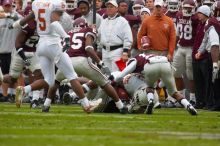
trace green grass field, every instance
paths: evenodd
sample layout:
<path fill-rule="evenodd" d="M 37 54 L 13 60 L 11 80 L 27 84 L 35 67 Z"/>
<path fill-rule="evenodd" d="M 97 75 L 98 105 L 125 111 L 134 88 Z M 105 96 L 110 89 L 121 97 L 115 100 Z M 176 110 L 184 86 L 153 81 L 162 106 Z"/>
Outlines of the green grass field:
<path fill-rule="evenodd" d="M 120 146 L 125 145 L 136 146 L 140 145 L 147 146 L 155 145 L 168 146 L 203 146 L 207 145 L 214 146 L 220 146 L 220 112 L 211 112 L 199 110 L 199 116 L 191 116 L 188 112 L 183 109 L 159 109 L 155 110 L 153 115 L 138 114 L 134 115 L 107 114 L 99 113 L 85 114 L 79 106 L 67 106 L 53 105 L 49 113 L 41 113 L 41 110 L 37 109 L 30 109 L 28 105 L 22 105 L 22 108 L 17 109 L 14 104 L 0 103 L 0 146 L 75 146 L 79 145 L 84 146 L 113 146 L 115 145 Z"/>

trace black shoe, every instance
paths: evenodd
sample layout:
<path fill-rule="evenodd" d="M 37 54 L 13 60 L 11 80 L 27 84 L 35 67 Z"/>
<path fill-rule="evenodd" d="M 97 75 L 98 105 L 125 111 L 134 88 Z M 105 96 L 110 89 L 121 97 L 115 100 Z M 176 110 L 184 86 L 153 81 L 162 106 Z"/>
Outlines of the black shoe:
<path fill-rule="evenodd" d="M 8 97 L 6 96 L 1 96 L 0 98 L 0 102 L 7 102 L 8 101 Z"/>
<path fill-rule="evenodd" d="M 8 96 L 8 102 L 13 103 L 15 102 L 15 96 L 16 95 L 12 94 Z"/>
<path fill-rule="evenodd" d="M 72 99 L 70 94 L 67 92 L 63 94 L 63 103 L 67 105 L 71 104 L 72 103 Z"/>
<path fill-rule="evenodd" d="M 187 106 L 187 111 L 192 115 L 197 115 L 198 114 L 195 108 L 190 104 Z"/>
<path fill-rule="evenodd" d="M 146 114 L 152 114 L 153 112 L 154 103 L 152 99 L 151 99 L 148 104 L 146 110 Z"/>
<path fill-rule="evenodd" d="M 45 113 L 49 112 L 50 106 L 44 106 L 43 104 L 42 108 L 42 112 L 47 112 Z"/>
<path fill-rule="evenodd" d="M 31 108 L 40 108 L 40 104 L 39 104 L 38 100 L 33 100 L 32 102 L 31 100 L 30 107 Z"/>
<path fill-rule="evenodd" d="M 127 106 L 123 106 L 123 108 L 119 109 L 120 113 L 123 114 L 127 114 L 128 112 L 128 107 Z"/>

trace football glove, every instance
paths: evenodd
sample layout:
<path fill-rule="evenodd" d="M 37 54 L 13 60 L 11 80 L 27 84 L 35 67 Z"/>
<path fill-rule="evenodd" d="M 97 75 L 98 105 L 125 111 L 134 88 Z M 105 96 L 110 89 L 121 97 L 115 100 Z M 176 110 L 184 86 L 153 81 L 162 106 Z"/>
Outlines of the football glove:
<path fill-rule="evenodd" d="M 67 51 L 70 47 L 70 38 L 68 37 L 64 39 L 64 43 L 63 52 Z"/>

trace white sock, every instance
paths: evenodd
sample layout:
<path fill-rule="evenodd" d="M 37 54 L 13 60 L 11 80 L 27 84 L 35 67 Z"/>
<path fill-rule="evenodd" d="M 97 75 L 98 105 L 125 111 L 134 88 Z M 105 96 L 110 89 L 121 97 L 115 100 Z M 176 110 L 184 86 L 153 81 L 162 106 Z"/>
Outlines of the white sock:
<path fill-rule="evenodd" d="M 44 106 L 50 106 L 51 105 L 51 101 L 53 101 L 49 98 L 46 98 L 45 103 L 44 101 Z"/>
<path fill-rule="evenodd" d="M 190 104 L 185 98 L 181 100 L 181 103 L 186 109 L 189 104 Z"/>
<path fill-rule="evenodd" d="M 33 91 L 32 101 L 33 100 L 38 100 L 40 95 L 40 91 L 38 90 L 37 90 Z"/>
<path fill-rule="evenodd" d="M 25 94 L 29 94 L 27 93 L 31 92 L 31 87 L 32 86 L 28 85 L 24 87 L 24 90 Z"/>
<path fill-rule="evenodd" d="M 119 98 L 119 101 L 115 102 L 116 106 L 118 109 L 122 109 L 123 108 L 123 104 L 121 100 Z"/>
<path fill-rule="evenodd" d="M 90 89 L 88 85 L 87 84 L 83 84 L 82 86 L 88 93 L 90 90 Z"/>
<path fill-rule="evenodd" d="M 152 93 L 148 93 L 147 95 L 148 103 L 150 100 L 154 100 L 154 94 Z"/>
<path fill-rule="evenodd" d="M 39 92 L 39 98 L 43 99 L 44 97 L 44 89 L 41 89 Z"/>
<path fill-rule="evenodd" d="M 190 93 L 190 99 L 191 101 L 196 102 L 195 93 Z"/>
<path fill-rule="evenodd" d="M 87 97 L 83 97 L 85 98 L 79 100 L 79 104 L 80 103 L 82 107 L 89 107 L 89 101 Z"/>

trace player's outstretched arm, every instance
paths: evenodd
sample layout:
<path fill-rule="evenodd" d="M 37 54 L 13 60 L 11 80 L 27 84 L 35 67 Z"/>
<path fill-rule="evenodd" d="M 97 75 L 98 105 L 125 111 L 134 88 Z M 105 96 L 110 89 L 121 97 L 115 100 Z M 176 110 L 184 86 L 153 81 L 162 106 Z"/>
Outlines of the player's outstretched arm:
<path fill-rule="evenodd" d="M 33 12 L 32 12 L 24 18 L 22 19 L 20 19 L 15 22 L 10 26 L 8 27 L 11 29 L 15 28 L 19 28 L 27 24 L 29 21 L 34 20 L 35 16 Z"/>

